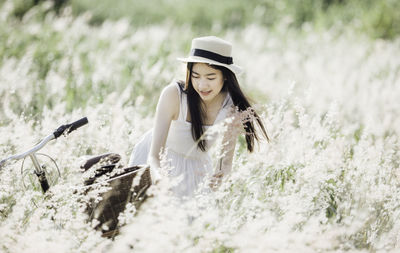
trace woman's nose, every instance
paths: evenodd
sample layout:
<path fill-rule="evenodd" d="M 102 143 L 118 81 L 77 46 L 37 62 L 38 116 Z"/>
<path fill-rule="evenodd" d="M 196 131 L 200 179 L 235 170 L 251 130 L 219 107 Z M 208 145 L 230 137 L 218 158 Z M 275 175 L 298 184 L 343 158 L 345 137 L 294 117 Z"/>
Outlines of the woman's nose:
<path fill-rule="evenodd" d="M 204 88 L 208 86 L 208 81 L 205 79 L 200 79 L 199 82 L 199 88 Z"/>

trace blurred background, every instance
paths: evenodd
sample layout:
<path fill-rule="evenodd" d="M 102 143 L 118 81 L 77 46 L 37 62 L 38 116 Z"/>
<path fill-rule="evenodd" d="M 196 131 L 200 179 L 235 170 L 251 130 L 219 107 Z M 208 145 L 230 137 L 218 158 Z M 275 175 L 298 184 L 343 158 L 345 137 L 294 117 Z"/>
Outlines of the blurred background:
<path fill-rule="evenodd" d="M 196 31 L 208 31 L 212 28 L 216 29 L 239 28 L 254 23 L 273 28 L 282 23 L 294 28 L 300 28 L 306 24 L 319 29 L 328 29 L 345 25 L 354 26 L 359 32 L 368 34 L 372 38 L 392 39 L 400 34 L 400 2 L 396 0 L 303 0 L 296 1 L 284 0 L 228 0 L 210 1 L 194 0 L 190 1 L 180 0 L 118 0 L 114 1 L 102 0 L 49 0 L 54 2 L 54 10 L 59 13 L 63 7 L 70 6 L 74 15 L 79 15 L 89 11 L 92 16 L 89 22 L 94 25 L 98 25 L 107 20 L 115 20 L 123 18 L 127 18 L 133 26 L 139 26 L 169 22 L 175 25 L 187 25 Z M 27 11 L 35 5 L 40 4 L 44 0 L 15 0 L 13 14 L 21 19 Z"/>

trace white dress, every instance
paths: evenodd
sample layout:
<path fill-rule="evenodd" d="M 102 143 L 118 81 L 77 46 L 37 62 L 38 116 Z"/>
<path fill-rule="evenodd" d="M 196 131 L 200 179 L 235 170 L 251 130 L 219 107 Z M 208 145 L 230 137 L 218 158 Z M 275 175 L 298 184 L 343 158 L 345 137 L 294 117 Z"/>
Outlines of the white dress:
<path fill-rule="evenodd" d="M 191 123 L 186 121 L 186 117 L 188 108 L 187 103 L 187 95 L 182 89 L 176 81 L 175 85 L 180 95 L 180 107 L 178 119 L 171 122 L 166 143 L 166 154 L 170 169 L 168 173 L 169 177 L 181 177 L 182 181 L 172 188 L 173 192 L 179 197 L 190 197 L 194 195 L 200 183 L 204 180 L 206 176 L 210 176 L 213 172 L 213 167 L 211 157 L 209 153 L 210 147 L 214 144 L 217 137 L 216 134 L 207 136 L 207 145 L 208 149 L 205 153 L 197 147 L 197 143 L 193 139 L 191 131 Z M 152 129 L 150 129 L 141 139 L 136 145 L 133 150 L 129 162 L 129 166 L 146 164 L 150 148 L 152 136 Z M 228 93 L 217 116 L 213 126 L 214 126 L 222 120 L 226 118 L 229 109 L 233 103 L 229 93 Z M 205 126 L 205 132 L 209 131 L 212 126 Z"/>

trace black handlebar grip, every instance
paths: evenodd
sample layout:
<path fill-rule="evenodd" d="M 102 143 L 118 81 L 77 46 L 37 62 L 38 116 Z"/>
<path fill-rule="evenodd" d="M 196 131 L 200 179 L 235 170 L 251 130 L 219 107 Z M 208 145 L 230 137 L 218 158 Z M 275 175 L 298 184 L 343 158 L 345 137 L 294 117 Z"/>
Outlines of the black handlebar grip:
<path fill-rule="evenodd" d="M 82 126 L 87 124 L 88 122 L 88 121 L 87 117 L 83 117 L 85 118 L 82 118 L 70 124 L 70 126 L 68 132 L 67 132 L 68 134 Z"/>
<path fill-rule="evenodd" d="M 87 117 L 85 117 L 83 118 L 78 120 L 70 124 L 63 125 L 58 128 L 53 134 L 54 134 L 55 138 L 57 138 L 63 134 L 64 132 L 64 131 L 68 130 L 67 133 L 68 134 L 80 127 L 88 123 L 88 121 Z"/>

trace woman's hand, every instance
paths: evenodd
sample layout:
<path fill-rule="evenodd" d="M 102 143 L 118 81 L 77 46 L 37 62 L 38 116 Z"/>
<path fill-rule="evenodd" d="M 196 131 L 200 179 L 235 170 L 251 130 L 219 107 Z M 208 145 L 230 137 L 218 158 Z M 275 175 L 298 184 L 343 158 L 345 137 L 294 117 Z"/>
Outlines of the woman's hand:
<path fill-rule="evenodd" d="M 151 180 L 153 185 L 158 183 L 162 178 L 161 173 L 160 175 L 159 170 L 160 168 L 158 168 L 150 167 L 150 174 Z"/>
<path fill-rule="evenodd" d="M 210 181 L 209 187 L 213 190 L 215 191 L 218 188 L 222 181 L 222 179 L 224 175 L 225 174 L 221 171 L 216 173 L 212 176 L 212 177 Z"/>

